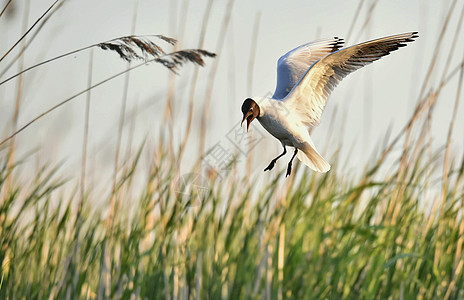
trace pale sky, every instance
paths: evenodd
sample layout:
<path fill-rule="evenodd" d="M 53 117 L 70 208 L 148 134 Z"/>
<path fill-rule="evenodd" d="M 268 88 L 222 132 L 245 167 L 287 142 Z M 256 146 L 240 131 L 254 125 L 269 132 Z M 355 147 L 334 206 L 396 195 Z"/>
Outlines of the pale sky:
<path fill-rule="evenodd" d="M 448 8 L 452 1 L 412 1 L 365 1 L 347 45 L 403 32 L 419 31 L 419 39 L 385 58 L 348 76 L 331 95 L 321 124 L 313 133 L 313 142 L 328 160 L 341 142 L 344 146 L 343 164 L 352 169 L 365 165 L 366 158 L 383 138 L 389 127 L 395 137 L 411 115 L 431 60 Z M 212 95 L 211 117 L 208 123 L 207 148 L 219 143 L 227 143 L 226 136 L 241 118 L 240 108 L 244 99 L 251 96 L 262 96 L 274 91 L 277 59 L 286 52 L 300 45 L 320 38 L 336 36 L 346 38 L 354 17 L 359 1 L 250 1 L 236 0 L 233 5 L 231 19 L 221 53 L 217 52 L 218 39 L 228 1 L 214 1 L 203 48 L 217 53 L 219 62 Z M 95 43 L 130 34 L 134 12 L 134 1 L 108 1 L 68 0 L 44 27 L 25 54 L 25 67 L 60 54 Z M 66 161 L 61 172 L 74 176 L 78 174 L 81 157 L 85 97 L 80 97 L 30 127 L 18 137 L 18 156 L 40 147 L 40 161 Z M 87 88 L 89 50 L 53 63 L 28 73 L 24 78 L 24 86 L 19 123 L 19 127 L 55 104 Z M 163 114 L 165 109 L 169 72 L 159 65 L 149 65 L 133 71 L 130 76 L 127 113 L 137 112 L 136 116 L 126 121 L 124 142 L 134 125 L 134 145 L 138 145 L 145 136 L 157 136 L 163 130 L 168 135 L 167 127 L 163 125 Z M 179 0 L 175 1 L 138 1 L 135 34 L 162 34 L 179 39 L 181 48 L 197 48 L 207 0 Z M 124 79 L 120 78 L 92 91 L 90 147 L 91 169 L 112 167 L 116 141 Z M 435 149 L 444 144 L 456 95 L 458 75 L 445 87 L 434 113 L 432 135 Z M 186 120 L 191 78 L 194 68 L 186 65 L 176 78 L 174 139 L 178 141 L 183 135 Z M 2 55 L 21 35 L 25 0 L 17 0 L 14 18 L 0 19 L 0 51 Z M 126 63 L 115 54 L 94 48 L 93 82 L 98 82 L 126 68 Z M 12 81 L 0 87 L 0 133 L 2 138 L 7 136 L 16 94 L 16 82 Z M 444 39 L 443 46 L 431 82 L 434 87 L 438 86 L 464 1 L 458 1 Z M 280 143 L 267 133 L 264 138 L 254 149 L 256 172 L 261 172 L 271 159 L 281 152 Z M 201 111 L 213 64 L 213 59 L 206 59 L 206 65 L 200 72 L 195 100 L 196 112 Z M 455 131 L 453 150 L 458 157 L 463 150 L 464 105 L 460 105 Z M 251 89 L 252 95 L 248 94 L 249 66 L 254 24 L 258 13 L 260 17 Z M 40 16 L 53 1 L 33 0 L 31 4 L 29 24 Z M 197 158 L 196 134 L 200 121 L 198 113 L 195 118 L 189 151 L 192 157 Z M 462 59 L 464 41 L 460 38 L 449 69 L 456 67 Z M 370 7 L 374 8 L 372 16 L 367 23 L 366 30 L 361 31 Z M 334 131 L 332 145 L 326 145 L 330 130 Z M 181 168 L 188 170 L 193 162 L 186 159 Z M 12 75 L 19 69 L 15 65 L 6 76 Z M 278 166 L 279 170 L 285 168 L 287 158 Z M 186 27 L 182 37 L 184 19 Z M 338 113 L 333 120 L 334 109 Z"/>

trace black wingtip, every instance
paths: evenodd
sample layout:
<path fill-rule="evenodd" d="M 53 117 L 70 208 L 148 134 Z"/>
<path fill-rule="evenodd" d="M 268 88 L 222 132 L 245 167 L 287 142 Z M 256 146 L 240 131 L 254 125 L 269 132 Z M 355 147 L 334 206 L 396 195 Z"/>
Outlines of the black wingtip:
<path fill-rule="evenodd" d="M 403 44 L 403 43 L 407 43 L 415 41 L 415 39 L 419 37 L 418 32 L 416 31 L 409 33 L 409 36 L 405 38 L 401 41 L 402 45 L 398 47 L 402 47 L 406 45 L 407 44 Z"/>
<path fill-rule="evenodd" d="M 334 36 L 336 37 L 333 37 L 334 41 L 331 43 L 329 44 L 332 46 L 332 50 L 330 51 L 334 52 L 339 50 L 343 47 L 344 43 L 344 40 L 345 39 Z"/>

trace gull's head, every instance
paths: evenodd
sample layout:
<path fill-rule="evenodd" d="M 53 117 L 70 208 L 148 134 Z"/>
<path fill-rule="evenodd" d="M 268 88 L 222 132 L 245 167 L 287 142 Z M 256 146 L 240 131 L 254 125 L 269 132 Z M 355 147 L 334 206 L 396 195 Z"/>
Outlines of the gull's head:
<path fill-rule="evenodd" d="M 243 115 L 243 120 L 242 118 L 241 127 L 246 119 L 247 123 L 247 132 L 249 129 L 249 127 L 252 121 L 259 116 L 260 112 L 260 109 L 258 105 L 253 99 L 249 98 L 247 98 L 243 103 L 241 108 Z"/>

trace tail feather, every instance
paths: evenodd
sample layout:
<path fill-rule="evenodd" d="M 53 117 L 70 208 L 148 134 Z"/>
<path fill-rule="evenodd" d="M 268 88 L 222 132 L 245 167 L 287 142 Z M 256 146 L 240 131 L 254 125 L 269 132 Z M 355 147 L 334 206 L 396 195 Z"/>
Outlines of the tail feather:
<path fill-rule="evenodd" d="M 308 143 L 307 141 L 303 146 L 298 148 L 297 158 L 310 168 L 318 172 L 326 172 L 330 170 L 330 164 L 318 153 L 310 139 Z"/>

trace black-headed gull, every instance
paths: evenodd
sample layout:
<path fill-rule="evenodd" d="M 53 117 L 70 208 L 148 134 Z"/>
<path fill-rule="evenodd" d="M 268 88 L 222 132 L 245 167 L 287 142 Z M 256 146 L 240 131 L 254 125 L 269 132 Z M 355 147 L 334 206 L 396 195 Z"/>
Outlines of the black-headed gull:
<path fill-rule="evenodd" d="M 308 127 L 318 126 L 329 95 L 342 79 L 350 73 L 383 57 L 413 41 L 418 37 L 417 32 L 412 32 L 373 40 L 342 49 L 343 40 L 338 38 L 323 40 L 306 44 L 292 50 L 278 60 L 276 89 L 272 98 L 260 97 L 248 98 L 243 102 L 242 109 L 243 116 L 242 123 L 247 120 L 247 132 L 252 121 L 256 118 L 267 131 L 281 142 L 284 152 L 275 158 L 264 171 L 271 170 L 279 158 L 286 154 L 286 146 L 291 146 L 295 148 L 294 153 L 288 165 L 286 176 L 291 174 L 292 162 L 295 156 L 306 165 L 317 172 L 326 172 L 330 169 L 330 165 L 317 151 L 310 137 Z"/>

